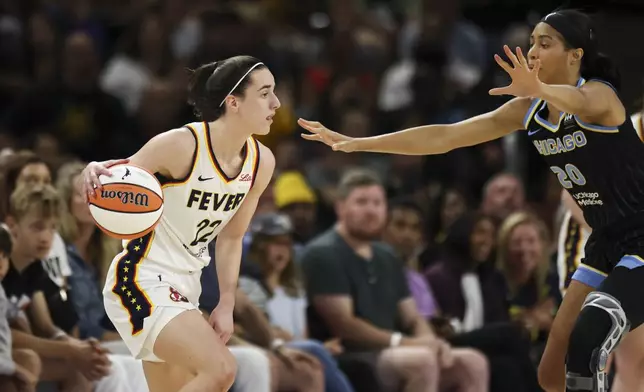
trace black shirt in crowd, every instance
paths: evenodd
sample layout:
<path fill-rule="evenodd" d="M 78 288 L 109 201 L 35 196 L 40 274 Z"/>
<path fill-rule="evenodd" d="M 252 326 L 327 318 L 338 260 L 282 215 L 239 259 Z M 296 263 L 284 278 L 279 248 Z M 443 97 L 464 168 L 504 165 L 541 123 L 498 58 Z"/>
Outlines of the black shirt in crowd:
<path fill-rule="evenodd" d="M 7 297 L 13 304 L 24 308 L 24 304 L 27 300 L 31 300 L 35 293 L 42 292 L 46 300 L 52 320 L 57 327 L 63 330 L 67 333 L 71 333 L 78 321 L 78 317 L 69 298 L 69 293 L 63 290 L 52 281 L 44 269 L 40 260 L 36 260 L 20 272 L 16 269 L 12 262 L 2 284 L 6 293 Z"/>

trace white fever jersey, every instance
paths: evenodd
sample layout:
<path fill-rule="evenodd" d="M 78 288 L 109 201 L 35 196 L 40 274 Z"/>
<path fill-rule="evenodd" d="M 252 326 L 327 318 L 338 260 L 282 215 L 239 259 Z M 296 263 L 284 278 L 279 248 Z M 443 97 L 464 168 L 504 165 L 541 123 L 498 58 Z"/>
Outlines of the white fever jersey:
<path fill-rule="evenodd" d="M 161 182 L 164 194 L 164 210 L 159 223 L 149 238 L 144 238 L 141 244 L 146 245 L 145 258 L 153 263 L 177 272 L 197 272 L 210 263 L 208 245 L 233 217 L 253 185 L 257 174 L 260 155 L 258 142 L 252 137 L 248 138 L 242 151 L 243 163 L 240 171 L 236 177 L 228 177 L 223 171 L 215 158 L 210 140 L 210 130 L 207 122 L 189 124 L 185 126 L 193 133 L 196 143 L 191 170 L 184 179 L 170 180 L 157 173 L 157 177 Z"/>

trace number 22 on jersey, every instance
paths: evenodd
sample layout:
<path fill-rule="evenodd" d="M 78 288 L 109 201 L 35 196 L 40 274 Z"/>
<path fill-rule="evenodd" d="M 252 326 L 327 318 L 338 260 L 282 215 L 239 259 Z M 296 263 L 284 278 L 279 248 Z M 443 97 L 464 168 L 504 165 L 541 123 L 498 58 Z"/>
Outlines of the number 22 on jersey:
<path fill-rule="evenodd" d="M 205 243 L 209 242 L 210 238 L 209 238 L 217 228 L 223 222 L 220 220 L 215 220 L 211 221 L 210 219 L 205 219 L 198 223 L 197 227 L 197 231 L 195 237 L 190 244 L 191 246 L 195 246 L 201 243 Z"/>

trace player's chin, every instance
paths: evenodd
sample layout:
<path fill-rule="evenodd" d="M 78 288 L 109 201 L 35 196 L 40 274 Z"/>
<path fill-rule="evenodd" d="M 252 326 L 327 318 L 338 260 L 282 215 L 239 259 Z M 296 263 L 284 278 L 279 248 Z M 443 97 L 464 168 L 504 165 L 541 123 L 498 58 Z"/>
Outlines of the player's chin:
<path fill-rule="evenodd" d="M 256 132 L 254 133 L 257 135 L 268 135 L 266 134 L 270 133 L 270 129 L 271 123 L 258 127 Z"/>

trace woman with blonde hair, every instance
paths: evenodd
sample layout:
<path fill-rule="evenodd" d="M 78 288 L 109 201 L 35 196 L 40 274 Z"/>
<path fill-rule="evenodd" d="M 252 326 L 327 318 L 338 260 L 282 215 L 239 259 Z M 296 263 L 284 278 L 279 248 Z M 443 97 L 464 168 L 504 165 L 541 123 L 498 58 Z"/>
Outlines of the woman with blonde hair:
<path fill-rule="evenodd" d="M 498 231 L 497 267 L 504 275 L 508 284 L 511 316 L 522 323 L 532 332 L 534 341 L 545 343 L 546 335 L 550 330 L 555 313 L 559 293 L 555 278 L 553 283 L 550 265 L 550 240 L 548 231 L 544 222 L 534 215 L 526 212 L 518 212 L 510 215 L 503 223 Z"/>
<path fill-rule="evenodd" d="M 104 322 L 106 319 L 102 299 L 100 282 L 104 281 L 106 272 L 112 259 L 122 248 L 119 241 L 106 235 L 96 226 L 81 192 L 80 185 L 77 180 L 85 165 L 79 162 L 72 162 L 64 165 L 59 169 L 56 185 L 61 199 L 60 227 L 59 231 L 66 245 L 68 257 L 72 272 L 69 281 L 72 287 L 71 298 L 79 318 L 80 337 L 83 339 L 92 337 L 102 341 L 121 341 L 120 336 L 115 332 L 109 330 Z"/>

